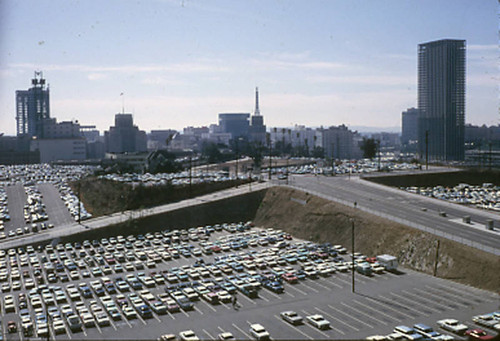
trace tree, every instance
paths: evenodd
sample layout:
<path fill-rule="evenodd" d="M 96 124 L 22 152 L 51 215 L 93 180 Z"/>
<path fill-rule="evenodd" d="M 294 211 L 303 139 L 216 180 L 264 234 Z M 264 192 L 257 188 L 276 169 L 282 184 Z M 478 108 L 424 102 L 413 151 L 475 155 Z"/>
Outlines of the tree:
<path fill-rule="evenodd" d="M 208 163 L 214 163 L 218 162 L 222 160 L 222 156 L 218 146 L 215 143 L 211 142 L 204 142 L 202 145 L 202 156 L 207 159 Z"/>
<path fill-rule="evenodd" d="M 376 156 L 377 148 L 377 142 L 372 138 L 363 138 L 363 140 L 360 147 L 363 152 L 363 157 L 366 158 L 372 159 Z"/>

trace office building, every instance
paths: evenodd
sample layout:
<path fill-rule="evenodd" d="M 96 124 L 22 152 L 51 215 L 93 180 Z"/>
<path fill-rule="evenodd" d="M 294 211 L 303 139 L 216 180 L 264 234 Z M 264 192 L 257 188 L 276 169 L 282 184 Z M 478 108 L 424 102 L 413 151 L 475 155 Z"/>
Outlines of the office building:
<path fill-rule="evenodd" d="M 319 134 L 321 137 L 321 144 L 324 149 L 325 157 L 337 159 L 347 159 L 349 160 L 362 158 L 363 153 L 362 152 L 359 145 L 360 135 L 355 131 L 349 130 L 347 126 L 343 125 L 338 126 L 332 126 L 327 129 L 318 129 Z"/>
<path fill-rule="evenodd" d="M 240 137 L 247 138 L 249 133 L 249 121 L 250 113 L 219 113 L 219 123 L 220 129 L 222 133 L 230 133 L 233 140 Z"/>
<path fill-rule="evenodd" d="M 16 119 L 17 135 L 28 135 L 43 138 L 43 126 L 46 119 L 50 118 L 49 89 L 46 85 L 46 81 L 43 77 L 42 72 L 35 72 L 34 78 L 32 80 L 32 87 L 27 90 L 20 90 L 16 91 Z"/>
<path fill-rule="evenodd" d="M 436 161 L 452 161 L 464 159 L 464 134 L 465 112 L 465 87 L 466 45 L 465 40 L 456 40 L 446 39 L 418 45 L 418 109 L 420 110 L 418 128 L 419 153 L 421 157 Z"/>
<path fill-rule="evenodd" d="M 415 144 L 418 140 L 418 116 L 419 110 L 415 108 L 410 108 L 402 112 L 402 124 L 401 143 L 404 145 Z"/>
<path fill-rule="evenodd" d="M 115 126 L 111 126 L 109 130 L 105 132 L 105 138 L 106 152 L 111 153 L 122 153 L 147 152 L 147 140 L 145 131 L 140 131 L 138 127 L 133 124 L 133 119 L 132 114 L 127 114 L 123 113 L 115 115 Z"/>

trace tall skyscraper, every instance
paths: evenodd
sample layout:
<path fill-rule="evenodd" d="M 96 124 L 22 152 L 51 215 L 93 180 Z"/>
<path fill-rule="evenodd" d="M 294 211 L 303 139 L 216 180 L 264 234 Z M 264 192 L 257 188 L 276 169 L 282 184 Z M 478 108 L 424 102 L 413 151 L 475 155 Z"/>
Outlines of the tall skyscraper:
<path fill-rule="evenodd" d="M 32 87 L 27 90 L 20 90 L 16 91 L 16 111 L 17 135 L 29 135 L 43 138 L 43 130 L 44 121 L 50 117 L 49 90 L 43 77 L 42 72 L 35 72 L 34 78 L 32 80 Z"/>
<path fill-rule="evenodd" d="M 427 153 L 429 160 L 450 161 L 464 159 L 464 134 L 465 112 L 465 79 L 466 57 L 466 40 L 456 40 L 446 39 L 418 45 L 418 107 L 420 111 L 419 118 L 419 153 L 423 159 Z"/>

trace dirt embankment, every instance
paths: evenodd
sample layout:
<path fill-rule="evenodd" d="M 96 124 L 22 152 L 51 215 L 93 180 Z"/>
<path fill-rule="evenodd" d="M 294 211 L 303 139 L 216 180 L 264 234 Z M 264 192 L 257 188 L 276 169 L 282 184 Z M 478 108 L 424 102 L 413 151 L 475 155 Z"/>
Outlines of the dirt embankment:
<path fill-rule="evenodd" d="M 432 274 L 434 269 L 437 241 L 440 240 L 437 276 L 491 291 L 497 291 L 500 287 L 500 257 L 390 221 L 376 216 L 299 191 L 286 188 L 275 187 L 268 190 L 260 205 L 254 220 L 257 226 L 277 228 L 288 232 L 296 237 L 319 242 L 329 242 L 333 244 L 341 244 L 350 250 L 352 218 L 355 228 L 355 250 L 370 256 L 386 253 L 397 256 L 401 265 L 416 270 Z"/>

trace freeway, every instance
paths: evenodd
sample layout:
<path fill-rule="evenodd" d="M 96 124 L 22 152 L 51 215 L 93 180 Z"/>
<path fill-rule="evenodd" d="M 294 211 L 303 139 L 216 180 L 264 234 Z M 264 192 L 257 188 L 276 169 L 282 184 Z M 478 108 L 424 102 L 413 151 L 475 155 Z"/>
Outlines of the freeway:
<path fill-rule="evenodd" d="M 352 206 L 356 203 L 356 207 L 361 210 L 439 235 L 495 254 L 500 256 L 500 223 L 498 214 L 422 196 L 363 180 L 356 176 L 349 177 L 345 176 L 329 177 L 305 175 L 291 177 L 289 186 L 309 192 L 331 200 Z M 485 229 L 486 221 L 492 219 L 496 228 L 492 231 Z M 461 219 L 465 216 L 470 216 L 472 224 L 464 224 Z M 446 212 L 446 216 L 441 216 L 442 212 Z"/>

